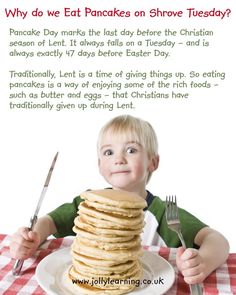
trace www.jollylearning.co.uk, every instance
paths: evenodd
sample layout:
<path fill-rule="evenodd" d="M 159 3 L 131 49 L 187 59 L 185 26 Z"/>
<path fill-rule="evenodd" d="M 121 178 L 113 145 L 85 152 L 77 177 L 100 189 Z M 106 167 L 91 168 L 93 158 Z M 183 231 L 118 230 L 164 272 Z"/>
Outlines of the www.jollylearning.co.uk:
<path fill-rule="evenodd" d="M 81 279 L 83 280 L 76 279 L 72 279 L 72 283 L 75 284 L 88 284 L 92 286 L 101 285 L 104 287 L 107 285 L 134 285 L 137 287 L 147 285 L 164 285 L 164 279 L 161 277 L 156 278 L 152 280 L 150 279 L 141 279 L 143 280 L 136 279 L 138 280 L 132 279 L 112 279 L 109 277 L 104 279 L 103 277 L 96 278 L 98 279 L 92 278 L 91 280 Z"/>

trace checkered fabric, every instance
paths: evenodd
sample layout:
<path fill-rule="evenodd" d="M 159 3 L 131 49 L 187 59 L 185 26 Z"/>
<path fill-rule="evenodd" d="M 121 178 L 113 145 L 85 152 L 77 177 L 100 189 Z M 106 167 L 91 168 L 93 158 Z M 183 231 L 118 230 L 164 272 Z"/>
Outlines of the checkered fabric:
<path fill-rule="evenodd" d="M 57 250 L 71 246 L 72 240 L 67 238 L 53 239 L 47 240 L 40 248 L 32 258 L 25 260 L 20 277 L 14 277 L 11 271 L 15 261 L 10 258 L 9 247 L 10 238 L 8 235 L 0 234 L 0 294 L 9 295 L 42 295 L 46 294 L 38 284 L 35 275 L 35 270 L 38 264 L 44 257 Z M 230 254 L 227 262 L 210 275 L 203 283 L 203 295 L 223 295 L 236 294 L 236 253 L 234 254 Z M 149 247 L 145 246 L 144 249 L 148 251 L 152 251 L 158 254 L 170 262 L 175 271 L 175 281 L 172 287 L 166 294 L 169 295 L 182 295 L 189 294 L 189 287 L 184 281 L 182 275 L 179 273 L 175 263 L 176 249 L 160 247 L 150 246 Z"/>

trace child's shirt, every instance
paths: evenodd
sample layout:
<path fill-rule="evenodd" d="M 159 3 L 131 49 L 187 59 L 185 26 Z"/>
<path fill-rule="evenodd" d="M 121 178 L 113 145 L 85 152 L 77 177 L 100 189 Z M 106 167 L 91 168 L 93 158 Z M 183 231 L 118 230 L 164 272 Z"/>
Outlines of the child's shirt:
<path fill-rule="evenodd" d="M 148 194 L 146 199 L 148 206 L 144 209 L 145 213 L 145 225 L 144 230 L 141 236 L 143 245 L 154 245 L 172 247 L 178 247 L 182 245 L 176 233 L 170 230 L 167 225 L 165 215 L 165 202 L 158 197 L 152 195 L 148 190 Z M 55 235 L 56 238 L 68 236 L 75 235 L 72 229 L 74 225 L 74 220 L 78 213 L 78 208 L 79 204 L 83 201 L 79 195 L 73 199 L 72 203 L 66 203 L 57 208 L 48 214 L 53 220 L 57 229 L 57 233 Z M 194 243 L 194 239 L 198 232 L 207 225 L 202 222 L 194 216 L 188 212 L 183 209 L 179 208 L 179 216 L 182 227 L 182 231 L 187 247 L 197 247 Z"/>

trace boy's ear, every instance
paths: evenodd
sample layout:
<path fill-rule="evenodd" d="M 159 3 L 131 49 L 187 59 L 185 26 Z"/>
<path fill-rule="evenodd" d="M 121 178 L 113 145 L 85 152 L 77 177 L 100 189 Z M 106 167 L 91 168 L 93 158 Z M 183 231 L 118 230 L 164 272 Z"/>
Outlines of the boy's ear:
<path fill-rule="evenodd" d="M 102 175 L 101 170 L 100 159 L 98 157 L 98 169 L 100 174 Z"/>
<path fill-rule="evenodd" d="M 158 168 L 159 164 L 160 157 L 158 156 L 160 155 L 157 155 L 153 156 L 150 160 L 149 168 L 149 172 L 153 172 L 154 171 Z"/>

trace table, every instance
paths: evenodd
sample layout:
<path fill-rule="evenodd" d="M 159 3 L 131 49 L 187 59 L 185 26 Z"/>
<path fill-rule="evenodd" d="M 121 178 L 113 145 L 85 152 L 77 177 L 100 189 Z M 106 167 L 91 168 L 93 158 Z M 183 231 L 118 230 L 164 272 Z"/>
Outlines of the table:
<path fill-rule="evenodd" d="M 0 294 L 7 295 L 13 295 L 17 294 L 22 295 L 42 295 L 46 294 L 38 284 L 34 274 L 35 274 L 35 270 L 38 264 L 44 257 L 57 250 L 70 246 L 73 240 L 68 238 L 53 239 L 49 239 L 39 248 L 34 256 L 25 261 L 22 270 L 22 275 L 16 278 L 12 275 L 11 271 L 15 261 L 10 258 L 9 248 L 10 236 L 8 235 L 0 234 Z M 236 294 L 236 253 L 231 253 L 229 257 L 225 264 L 224 264 L 210 275 L 203 283 L 203 295 L 211 295 Z M 171 263 L 175 271 L 175 282 L 171 288 L 166 294 L 169 295 L 182 295 L 189 294 L 189 290 L 188 286 L 184 281 L 182 275 L 179 273 L 175 262 L 176 250 L 177 249 L 153 246 L 149 247 L 145 246 L 145 250 L 156 252 Z"/>

